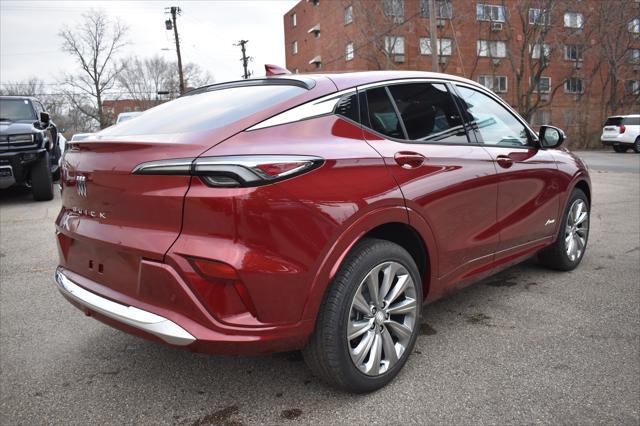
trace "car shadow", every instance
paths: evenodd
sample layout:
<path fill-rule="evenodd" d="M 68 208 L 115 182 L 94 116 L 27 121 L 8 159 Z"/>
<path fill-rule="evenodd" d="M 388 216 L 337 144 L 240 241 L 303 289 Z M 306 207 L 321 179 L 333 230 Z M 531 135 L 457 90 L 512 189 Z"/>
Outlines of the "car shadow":
<path fill-rule="evenodd" d="M 6 207 L 7 206 L 20 205 L 37 203 L 41 203 L 34 200 L 31 191 L 31 189 L 26 186 L 16 186 L 9 188 L 0 190 L 0 206 Z M 59 199 L 59 193 L 58 184 L 54 182 L 54 200 Z"/>

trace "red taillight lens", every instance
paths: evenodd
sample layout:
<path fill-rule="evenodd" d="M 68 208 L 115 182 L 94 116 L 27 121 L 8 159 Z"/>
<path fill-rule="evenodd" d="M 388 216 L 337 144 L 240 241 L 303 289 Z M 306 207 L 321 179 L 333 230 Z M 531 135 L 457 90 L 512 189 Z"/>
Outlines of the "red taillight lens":
<path fill-rule="evenodd" d="M 619 127 L 619 133 L 621 134 L 625 132 L 626 128 L 624 125 L 625 124 L 621 124 Z"/>
<path fill-rule="evenodd" d="M 287 174 L 295 172 L 297 169 L 305 167 L 306 162 L 289 162 L 287 163 L 269 163 L 259 164 L 255 167 L 257 168 L 267 175 L 271 177 L 281 177 Z"/>
<path fill-rule="evenodd" d="M 210 260 L 193 258 L 191 261 L 197 272 L 205 278 L 209 279 L 236 280 L 238 279 L 237 271 L 231 266 L 225 263 Z"/>

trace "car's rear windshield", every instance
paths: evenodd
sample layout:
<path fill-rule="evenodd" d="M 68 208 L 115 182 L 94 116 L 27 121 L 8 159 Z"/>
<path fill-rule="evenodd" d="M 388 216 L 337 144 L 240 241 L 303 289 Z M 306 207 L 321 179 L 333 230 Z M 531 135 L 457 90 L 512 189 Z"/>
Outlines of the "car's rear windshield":
<path fill-rule="evenodd" d="M 158 106 L 149 110 L 132 120 L 123 122 L 102 131 L 100 135 L 113 136 L 179 133 L 212 130 L 242 119 L 270 106 L 286 101 L 306 91 L 303 87 L 292 85 L 284 85 L 267 84 L 259 85 L 237 86 L 219 89 L 182 97 Z"/>
<path fill-rule="evenodd" d="M 0 121 L 5 121 L 36 120 L 35 113 L 28 99 L 8 99 L 0 99 Z"/>

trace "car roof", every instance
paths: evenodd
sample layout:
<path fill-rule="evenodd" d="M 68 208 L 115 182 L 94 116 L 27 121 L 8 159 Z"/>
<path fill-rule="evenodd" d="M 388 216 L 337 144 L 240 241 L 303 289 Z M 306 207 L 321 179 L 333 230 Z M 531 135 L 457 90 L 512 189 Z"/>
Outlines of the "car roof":
<path fill-rule="evenodd" d="M 22 100 L 26 99 L 31 100 L 36 100 L 40 101 L 35 97 L 31 96 L 24 96 L 6 95 L 2 95 L 1 97 L 0 95 L 0 99 L 17 99 Z"/>
<path fill-rule="evenodd" d="M 419 78 L 426 79 L 448 80 L 456 82 L 462 82 L 479 87 L 485 87 L 474 81 L 461 77 L 449 74 L 441 73 L 417 71 L 360 71 L 355 72 L 316 73 L 304 74 L 285 74 L 253 78 L 244 80 L 230 81 L 205 86 L 190 90 L 181 96 L 187 96 L 201 93 L 218 88 L 223 88 L 250 85 L 251 84 L 266 84 L 270 81 L 282 84 L 292 84 L 299 85 L 309 90 L 315 86 L 315 82 L 319 80 L 330 80 L 335 86 L 338 91 L 373 83 L 404 79 L 415 79 Z"/>
<path fill-rule="evenodd" d="M 295 78 L 299 75 L 308 78 L 328 78 L 333 81 L 338 90 L 342 90 L 357 86 L 400 79 L 416 79 L 414 78 L 449 80 L 457 82 L 462 82 L 482 87 L 478 83 L 468 79 L 450 74 L 420 71 L 371 71 L 349 72 L 324 73 L 312 74 L 295 74 L 283 76 L 289 78 Z"/>
<path fill-rule="evenodd" d="M 630 114 L 628 115 L 615 115 L 607 117 L 608 119 L 611 118 L 627 118 L 634 117 L 632 118 L 639 117 L 640 117 L 640 114 Z"/>

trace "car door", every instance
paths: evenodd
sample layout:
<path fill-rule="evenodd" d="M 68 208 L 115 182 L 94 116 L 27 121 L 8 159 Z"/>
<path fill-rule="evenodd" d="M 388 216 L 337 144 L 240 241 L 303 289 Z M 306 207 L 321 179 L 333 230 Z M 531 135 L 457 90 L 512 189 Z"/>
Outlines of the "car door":
<path fill-rule="evenodd" d="M 388 168 L 403 192 L 407 207 L 419 213 L 429 225 L 437 245 L 437 276 L 444 286 L 485 272 L 498 245 L 498 235 L 495 231 L 497 194 L 496 170 L 490 155 L 481 146 L 470 143 L 458 109 L 446 83 L 418 81 L 397 83 L 368 88 L 360 95 L 363 108 L 361 115 L 367 141 L 383 156 Z"/>
<path fill-rule="evenodd" d="M 471 124 L 478 141 L 482 143 L 496 165 L 496 169 L 499 177 L 497 215 L 500 238 L 498 249 L 502 256 L 512 255 L 512 251 L 526 251 L 545 243 L 545 240 L 555 234 L 558 220 L 560 185 L 557 164 L 550 150 L 540 149 L 530 129 L 493 95 L 478 88 L 462 84 L 455 84 L 462 103 L 463 114 Z"/>

